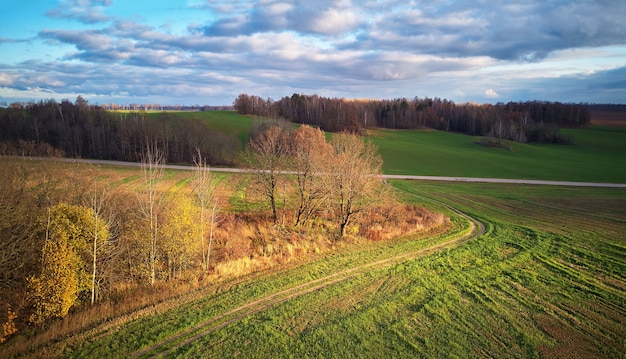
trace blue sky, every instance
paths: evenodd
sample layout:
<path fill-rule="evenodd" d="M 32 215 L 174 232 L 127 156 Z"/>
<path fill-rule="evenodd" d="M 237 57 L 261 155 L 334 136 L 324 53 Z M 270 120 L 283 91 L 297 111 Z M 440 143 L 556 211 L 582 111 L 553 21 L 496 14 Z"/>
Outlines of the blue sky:
<path fill-rule="evenodd" d="M 626 103 L 626 0 L 570 1 L 527 0 L 523 1 L 376 0 L 296 1 L 265 0 L 253 1 L 189 0 L 35 0 L 15 2 L 0 12 L 0 102 L 75 99 L 79 94 L 92 103 L 140 103 L 229 105 L 239 93 L 245 93 L 278 99 L 296 92 L 331 97 L 388 99 L 402 97 L 439 97 L 459 102 L 498 102 L 540 100 L 571 102 Z"/>

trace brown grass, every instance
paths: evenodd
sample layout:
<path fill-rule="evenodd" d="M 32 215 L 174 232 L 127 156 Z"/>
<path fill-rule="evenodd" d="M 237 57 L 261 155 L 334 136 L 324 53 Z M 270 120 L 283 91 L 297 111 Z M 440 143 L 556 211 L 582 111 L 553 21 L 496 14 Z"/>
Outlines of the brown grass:
<path fill-rule="evenodd" d="M 606 126 L 613 127 L 626 128 L 626 112 L 612 111 L 591 111 L 591 124 L 596 125 Z"/>
<path fill-rule="evenodd" d="M 293 227 L 295 221 L 293 203 L 287 200 L 287 207 L 279 209 L 280 224 L 272 224 L 268 211 L 261 206 L 256 209 L 234 212 L 228 205 L 237 188 L 236 182 L 246 176 L 233 176 L 232 180 L 222 182 L 217 191 L 224 208 L 214 235 L 210 273 L 204 273 L 199 269 L 191 271 L 182 279 L 159 282 L 154 286 L 149 287 L 133 281 L 116 283 L 107 299 L 92 305 L 84 304 L 73 308 L 65 318 L 51 323 L 45 328 L 32 328 L 24 320 L 28 308 L 16 308 L 18 333 L 8 338 L 2 346 L 2 357 L 13 357 L 31 352 L 36 348 L 46 347 L 54 343 L 63 348 L 66 338 L 79 338 L 99 328 L 98 333 L 123 325 L 131 320 L 152 313 L 165 305 L 176 306 L 176 298 L 193 296 L 198 292 L 216 288 L 238 278 L 268 269 L 278 268 L 295 261 L 306 261 L 320 254 L 372 241 L 393 240 L 399 236 L 415 233 L 427 233 L 434 228 L 443 228 L 446 223 L 445 217 L 422 208 L 391 202 L 370 209 L 360 214 L 357 221 L 348 228 L 348 237 L 338 241 L 335 235 L 339 227 L 330 213 L 323 213 L 305 226 Z M 120 202 L 130 210 L 137 198 L 136 190 L 143 185 L 140 171 L 135 169 L 89 166 L 64 163 L 54 167 L 70 173 L 77 178 L 90 178 L 111 184 L 111 191 L 116 194 L 114 203 Z M 187 171 L 168 171 L 166 179 L 159 185 L 161 189 L 168 192 L 175 191 L 177 195 L 189 195 L 191 186 L 183 182 L 190 177 Z M 263 200 L 253 186 L 248 186 L 244 194 L 245 201 L 256 202 Z M 6 309 L 5 301 L 16 303 L 25 301 L 6 297 L 3 293 L 0 303 Z M 6 312 L 0 314 L 0 323 L 10 322 Z M 57 354 L 62 357 L 62 349 Z"/>
<path fill-rule="evenodd" d="M 548 315 L 543 314 L 535 316 L 536 323 L 548 334 L 556 339 L 558 344 L 551 347 L 545 346 L 539 346 L 537 349 L 541 356 L 547 358 L 563 358 L 565 359 L 601 357 L 601 355 L 593 350 L 596 346 L 588 340 L 586 336 L 573 327 L 569 326 L 563 326 L 561 321 Z"/>

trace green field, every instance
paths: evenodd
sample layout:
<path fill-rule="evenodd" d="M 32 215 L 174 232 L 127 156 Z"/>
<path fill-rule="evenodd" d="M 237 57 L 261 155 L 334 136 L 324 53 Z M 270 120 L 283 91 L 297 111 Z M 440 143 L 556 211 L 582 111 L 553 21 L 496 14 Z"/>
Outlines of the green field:
<path fill-rule="evenodd" d="M 67 357 L 120 357 L 163 355 L 167 357 L 365 357 L 509 357 L 590 358 L 623 357 L 625 352 L 626 324 L 626 189 L 412 181 L 390 181 L 405 202 L 420 204 L 450 216 L 453 226 L 448 232 L 428 237 L 409 237 L 343 248 L 331 253 L 213 285 L 146 309 L 150 313 L 107 328 L 73 336 L 42 350 L 47 355 Z M 575 146 L 510 143 L 512 150 L 480 146 L 476 137 L 436 131 L 403 131 L 375 130 L 370 133 L 385 162 L 384 173 L 626 183 L 626 166 L 622 165 L 626 147 L 626 130 L 600 127 L 562 131 L 573 136 Z M 204 121 L 209 127 L 246 139 L 253 119 L 230 112 L 180 113 Z M 482 222 L 486 233 L 476 238 L 448 243 L 453 239 L 465 236 Z M 135 179 L 133 170 L 120 174 L 121 183 Z M 423 251 L 447 243 L 442 249 Z"/>
<path fill-rule="evenodd" d="M 461 134 L 430 130 L 369 130 L 369 136 L 378 147 L 384 161 L 383 171 L 388 174 L 507 178 L 593 182 L 626 183 L 626 168 L 624 160 L 626 153 L 626 129 L 592 126 L 584 129 L 562 129 L 563 133 L 572 136 L 575 145 L 531 144 L 508 142 L 512 150 L 493 147 L 488 147 L 477 144 L 480 138 Z M 208 111 L 204 112 L 151 112 L 148 116 L 165 116 L 195 119 L 201 121 L 214 131 L 227 133 L 238 138 L 243 146 L 248 140 L 250 129 L 253 123 L 253 117 L 241 115 L 233 111 Z"/>
<path fill-rule="evenodd" d="M 460 184 L 398 181 L 393 183 L 408 201 L 422 203 L 451 215 L 458 227 L 447 235 L 428 239 L 407 238 L 391 243 L 377 243 L 338 253 L 276 273 L 259 273 L 241 282 L 208 289 L 202 298 L 153 316 L 135 321 L 113 333 L 66 347 L 65 354 L 78 357 L 127 357 L 155 343 L 162 343 L 141 355 L 165 354 L 170 357 L 515 357 L 619 357 L 623 355 L 626 325 L 626 192 L 621 189 L 591 189 L 481 184 Z M 357 271 L 333 283 L 287 299 L 254 304 L 255 300 L 275 295 L 280 299 L 282 290 L 385 258 L 434 245 L 468 230 L 468 222 L 452 212 L 443 203 L 459 209 L 484 223 L 487 231 L 483 236 L 433 254 Z M 250 309 L 211 319 L 247 304 Z M 171 336 L 189 328 L 184 336 L 167 341 Z"/>
<path fill-rule="evenodd" d="M 212 130 L 216 132 L 222 132 L 236 137 L 240 140 L 242 144 L 246 144 L 248 140 L 249 134 L 253 121 L 253 117 L 241 115 L 233 111 L 203 111 L 201 112 L 182 112 L 164 113 L 174 117 L 178 117 L 192 119 L 196 119 L 203 122 Z M 151 116 L 162 116 L 163 113 L 156 112 L 148 114 Z"/>
<path fill-rule="evenodd" d="M 479 137 L 436 131 L 403 131 L 381 130 L 371 131 L 373 142 L 377 145 L 384 160 L 384 172 L 390 174 L 402 174 L 448 176 L 509 178 L 596 182 L 607 182 L 626 183 L 626 168 L 625 164 L 626 146 L 626 129 L 595 127 L 561 130 L 573 137 L 575 145 L 528 144 L 508 142 L 513 150 L 478 145 Z"/>

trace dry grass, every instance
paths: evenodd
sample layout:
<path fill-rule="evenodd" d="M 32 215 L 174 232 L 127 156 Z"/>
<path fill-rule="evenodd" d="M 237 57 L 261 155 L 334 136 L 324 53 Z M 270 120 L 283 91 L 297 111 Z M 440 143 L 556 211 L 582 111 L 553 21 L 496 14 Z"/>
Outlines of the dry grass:
<path fill-rule="evenodd" d="M 218 187 L 218 194 L 223 206 L 214 236 L 210 271 L 206 273 L 199 269 L 190 270 L 182 279 L 160 282 L 151 288 L 135 281 L 116 282 L 110 290 L 108 298 L 92 306 L 85 304 L 73 308 L 65 318 L 51 323 L 45 328 L 33 328 L 23 321 L 29 308 L 16 308 L 18 333 L 10 337 L 3 343 L 1 356 L 14 357 L 54 343 L 61 343 L 70 337 L 77 337 L 96 328 L 116 328 L 135 318 L 144 315 L 163 303 L 209 286 L 222 283 L 270 268 L 276 268 L 295 261 L 306 261 L 314 256 L 357 244 L 372 241 L 390 240 L 402 235 L 427 231 L 444 223 L 444 216 L 430 212 L 422 208 L 396 203 L 388 203 L 361 213 L 358 219 L 348 230 L 348 237 L 338 241 L 334 234 L 339 230 L 331 213 L 324 212 L 305 226 L 294 227 L 294 204 L 287 196 L 286 206 L 279 209 L 279 224 L 274 225 L 267 210 L 260 204 L 245 210 L 234 208 L 229 199 L 240 194 L 247 203 L 263 201 L 254 185 L 245 186 L 248 180 L 247 176 L 231 176 Z M 77 178 L 94 179 L 111 185 L 112 202 L 130 212 L 137 197 L 136 191 L 143 186 L 140 169 L 79 165 L 64 163 L 57 166 Z M 165 178 L 158 187 L 163 191 L 176 194 L 172 197 L 192 194 L 188 171 L 167 171 Z M 6 313 L 0 313 L 0 323 L 9 322 Z M 0 306 L 9 298 L 3 295 Z M 287 192 L 293 191 L 292 186 L 286 186 Z M 10 302 L 18 301 L 13 297 Z"/>
<path fill-rule="evenodd" d="M 591 124 L 596 125 L 614 127 L 622 128 L 626 128 L 626 112 L 612 111 L 593 111 L 591 114 Z"/>

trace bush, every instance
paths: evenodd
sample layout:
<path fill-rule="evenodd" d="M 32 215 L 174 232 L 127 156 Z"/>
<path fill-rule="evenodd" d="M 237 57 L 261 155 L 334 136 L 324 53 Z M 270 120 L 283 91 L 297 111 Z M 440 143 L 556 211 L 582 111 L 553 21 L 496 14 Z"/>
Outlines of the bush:
<path fill-rule="evenodd" d="M 553 124 L 539 123 L 529 130 L 527 135 L 529 142 L 543 143 L 564 144 L 573 144 L 573 140 L 571 136 L 567 135 L 561 134 L 559 128 Z"/>

